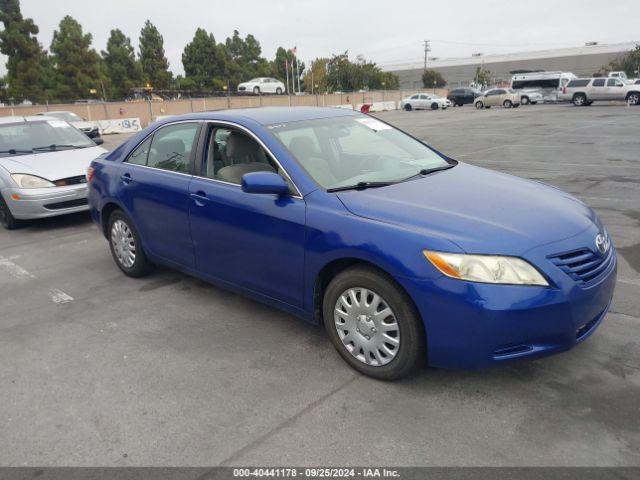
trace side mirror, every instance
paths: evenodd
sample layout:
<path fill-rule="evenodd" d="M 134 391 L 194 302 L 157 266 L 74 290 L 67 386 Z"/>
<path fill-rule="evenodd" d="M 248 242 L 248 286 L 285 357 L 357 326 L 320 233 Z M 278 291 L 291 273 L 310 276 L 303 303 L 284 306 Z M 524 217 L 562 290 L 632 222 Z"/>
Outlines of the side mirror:
<path fill-rule="evenodd" d="M 104 141 L 101 137 L 96 137 L 98 138 L 94 138 L 93 141 L 96 145 L 101 145 L 105 142 Z"/>
<path fill-rule="evenodd" d="M 261 171 L 259 172 L 255 172 L 247 173 L 242 176 L 242 190 L 247 193 L 260 194 L 267 194 L 284 195 L 289 192 L 289 187 L 285 180 L 279 174 L 272 172 Z"/>

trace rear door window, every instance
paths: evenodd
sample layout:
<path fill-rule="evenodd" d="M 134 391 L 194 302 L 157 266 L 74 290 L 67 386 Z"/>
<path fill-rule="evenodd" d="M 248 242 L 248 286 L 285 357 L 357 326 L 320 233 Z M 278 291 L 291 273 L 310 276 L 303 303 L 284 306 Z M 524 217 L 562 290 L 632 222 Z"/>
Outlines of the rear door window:
<path fill-rule="evenodd" d="M 603 78 L 601 79 L 595 79 L 593 82 L 592 86 L 595 87 L 604 87 L 605 85 L 605 79 Z"/>
<path fill-rule="evenodd" d="M 200 123 L 184 123 L 167 126 L 160 129 L 154 134 L 150 149 L 148 155 L 147 166 L 172 171 L 183 173 L 189 173 L 191 158 L 195 150 L 197 141 Z"/>

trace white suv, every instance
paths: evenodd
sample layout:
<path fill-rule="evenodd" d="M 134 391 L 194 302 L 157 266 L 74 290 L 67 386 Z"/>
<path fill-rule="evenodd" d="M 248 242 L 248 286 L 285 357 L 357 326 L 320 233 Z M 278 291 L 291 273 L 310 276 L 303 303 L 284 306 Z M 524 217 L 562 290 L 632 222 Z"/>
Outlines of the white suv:
<path fill-rule="evenodd" d="M 590 105 L 597 100 L 624 101 L 632 105 L 640 105 L 640 86 L 627 83 L 619 78 L 584 78 L 571 80 L 564 89 L 560 96 L 560 100 L 570 101 L 577 106 L 585 106 Z"/>

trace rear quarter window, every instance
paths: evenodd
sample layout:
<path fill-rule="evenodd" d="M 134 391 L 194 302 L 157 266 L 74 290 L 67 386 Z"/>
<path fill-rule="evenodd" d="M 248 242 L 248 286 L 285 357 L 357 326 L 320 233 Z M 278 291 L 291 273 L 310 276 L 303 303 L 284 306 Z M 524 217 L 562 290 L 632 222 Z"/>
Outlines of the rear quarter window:
<path fill-rule="evenodd" d="M 587 86 L 590 80 L 588 79 L 581 79 L 579 80 L 573 80 L 568 83 L 567 87 L 570 88 L 583 87 Z"/>

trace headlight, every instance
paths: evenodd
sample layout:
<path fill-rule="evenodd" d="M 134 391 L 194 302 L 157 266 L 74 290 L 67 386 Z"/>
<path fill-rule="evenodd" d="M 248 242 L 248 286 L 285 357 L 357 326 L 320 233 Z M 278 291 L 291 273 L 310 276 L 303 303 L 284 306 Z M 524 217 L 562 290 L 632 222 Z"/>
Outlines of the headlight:
<path fill-rule="evenodd" d="M 467 281 L 498 284 L 529 285 L 548 286 L 549 284 L 536 268 L 524 260 L 516 257 L 484 255 L 474 255 L 447 253 L 424 250 L 423 254 L 440 272 L 449 277 Z"/>
<path fill-rule="evenodd" d="M 55 185 L 51 182 L 42 178 L 33 175 L 23 174 L 12 174 L 11 177 L 17 184 L 21 188 L 29 189 L 32 188 L 41 188 L 54 187 Z"/>

